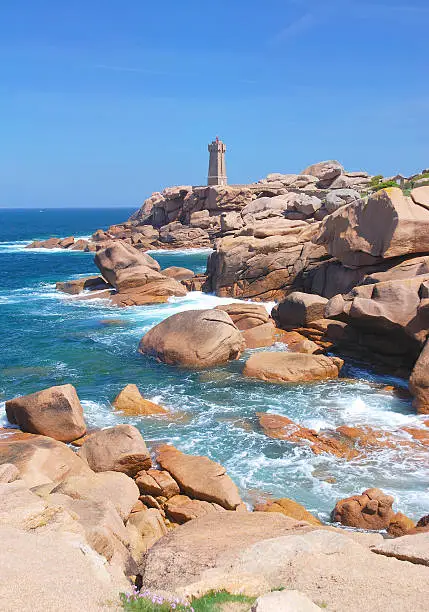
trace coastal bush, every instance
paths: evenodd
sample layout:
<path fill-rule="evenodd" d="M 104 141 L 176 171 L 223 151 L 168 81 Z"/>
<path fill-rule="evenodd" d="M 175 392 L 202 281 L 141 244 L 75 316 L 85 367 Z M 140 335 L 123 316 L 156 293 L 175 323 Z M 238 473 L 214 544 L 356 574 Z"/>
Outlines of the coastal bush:
<path fill-rule="evenodd" d="M 414 187 L 421 186 L 425 186 L 429 185 L 429 172 L 425 172 L 427 173 L 422 173 L 418 175 L 417 175 L 410 180 L 405 182 L 404 187 L 404 192 L 410 192 Z"/>
<path fill-rule="evenodd" d="M 390 187 L 399 187 L 398 183 L 397 182 L 393 180 L 383 181 L 383 176 L 381 175 L 377 175 L 373 177 L 372 176 L 369 187 L 371 191 L 377 191 Z"/>
<path fill-rule="evenodd" d="M 191 603 L 185 599 L 175 598 L 170 598 L 159 595 L 146 589 L 139 592 L 134 591 L 132 594 L 121 594 L 122 603 L 125 611 L 130 612 L 170 612 L 174 610 L 176 612 L 216 612 L 221 610 L 221 606 L 228 603 L 241 603 L 250 606 L 254 603 L 255 599 L 244 595 L 231 594 L 225 591 L 212 591 L 199 598 L 193 598 Z"/>

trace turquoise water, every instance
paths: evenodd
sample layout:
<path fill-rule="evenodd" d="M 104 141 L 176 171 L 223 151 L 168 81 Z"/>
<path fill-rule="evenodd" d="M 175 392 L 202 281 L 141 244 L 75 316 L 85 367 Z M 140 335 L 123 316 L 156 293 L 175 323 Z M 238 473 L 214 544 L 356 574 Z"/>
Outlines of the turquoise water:
<path fill-rule="evenodd" d="M 264 494 L 293 498 L 326 520 L 337 499 L 377 485 L 395 496 L 397 509 L 417 518 L 429 512 L 429 467 L 426 453 L 387 450 L 350 463 L 328 456 L 314 456 L 310 450 L 267 438 L 258 430 L 255 412 L 270 411 L 285 415 L 301 424 L 318 429 L 346 424 L 366 424 L 389 431 L 407 425 L 420 426 L 422 418 L 415 415 L 409 402 L 381 393 L 376 383 L 390 384 L 392 379 L 379 377 L 348 363 L 343 374 L 354 379 L 308 385 L 280 386 L 246 380 L 241 375 L 244 359 L 212 370 L 188 372 L 158 363 L 137 353 L 138 341 L 149 328 L 167 316 L 184 309 L 205 308 L 230 301 L 194 292 L 165 304 L 122 309 L 110 306 L 103 300 L 80 301 L 55 292 L 55 282 L 97 272 L 90 253 L 39 250 L 29 251 L 23 247 L 32 240 L 57 235 L 88 236 L 96 229 L 124 220 L 133 211 L 124 209 L 0 211 L 0 262 L 2 271 L 0 293 L 0 331 L 3 342 L 0 357 L 0 400 L 70 381 L 77 388 L 90 426 L 107 426 L 126 421 L 139 427 L 149 446 L 159 441 L 170 441 L 184 451 L 206 455 L 224 464 L 248 501 L 252 502 Z M 182 417 L 171 421 L 161 418 L 128 418 L 113 412 L 110 402 L 126 383 L 136 383 L 147 398 L 162 404 Z M 186 266 L 198 272 L 205 270 L 207 251 L 169 252 L 152 253 L 164 268 L 173 265 Z M 105 319 L 114 319 L 116 324 L 102 324 Z"/>

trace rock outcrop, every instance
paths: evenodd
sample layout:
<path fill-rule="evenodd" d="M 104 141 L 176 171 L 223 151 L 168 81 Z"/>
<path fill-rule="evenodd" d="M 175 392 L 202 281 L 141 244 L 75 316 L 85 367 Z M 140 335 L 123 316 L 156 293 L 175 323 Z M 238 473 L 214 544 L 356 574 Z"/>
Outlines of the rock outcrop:
<path fill-rule="evenodd" d="M 288 498 L 277 499 L 269 500 L 265 502 L 257 504 L 254 509 L 255 511 L 264 512 L 279 512 L 290 518 L 302 521 L 315 525 L 322 525 L 321 521 L 312 514 L 302 505 Z"/>
<path fill-rule="evenodd" d="M 227 474 L 225 468 L 205 457 L 184 454 L 172 446 L 165 445 L 158 448 L 156 458 L 161 467 L 170 473 L 179 486 L 182 492 L 202 501 L 213 502 L 228 510 L 235 510 L 242 502 L 236 486 Z"/>
<path fill-rule="evenodd" d="M 356 527 L 366 529 L 380 530 L 388 528 L 389 525 L 394 517 L 394 513 L 392 507 L 394 501 L 393 497 L 385 494 L 379 489 L 368 489 L 360 495 L 353 496 L 342 500 L 337 503 L 332 513 L 332 521 L 351 527 Z"/>
<path fill-rule="evenodd" d="M 244 342 L 241 334 L 227 313 L 220 310 L 185 311 L 169 317 L 151 329 L 142 339 L 139 346 L 140 352 L 154 357 L 160 361 L 172 365 L 176 365 L 193 368 L 214 366 L 238 358 L 244 347 Z"/>
<path fill-rule="evenodd" d="M 160 302 L 164 302 L 171 296 L 184 296 L 187 292 L 184 286 L 173 278 L 167 277 L 160 272 L 160 266 L 153 258 L 122 241 L 110 241 L 101 249 L 96 252 L 95 261 L 103 276 L 116 290 L 116 294 L 111 297 L 113 303 L 120 306 L 140 305 Z"/>
<path fill-rule="evenodd" d="M 65 238 L 50 238 L 46 240 L 36 240 L 27 245 L 25 248 L 30 249 L 61 249 L 73 251 L 95 251 L 95 245 L 91 240 L 79 239 L 77 240 L 72 236 Z"/>
<path fill-rule="evenodd" d="M 341 359 L 333 357 L 328 357 L 324 355 L 304 354 L 305 353 L 277 352 L 271 351 L 269 352 L 259 352 L 252 355 L 247 361 L 243 371 L 243 375 L 250 378 L 256 378 L 264 381 L 278 383 L 292 383 L 307 382 L 337 378 L 343 363 Z"/>
<path fill-rule="evenodd" d="M 381 612 L 389 607 L 397 611 L 409 609 L 424 612 L 427 607 L 427 567 L 376 555 L 357 534 L 325 530 L 285 517 L 278 513 L 249 513 L 244 515 L 228 512 L 210 514 L 190 522 L 174 530 L 151 547 L 146 556 L 142 581 L 156 589 L 188 595 L 200 595 L 211 590 L 227 590 L 257 596 L 286 587 L 280 594 L 296 589 L 321 607 L 341 612 L 356 609 L 356 601 L 362 612 Z M 387 544 L 377 544 L 376 552 Z M 405 538 L 391 541 L 395 545 Z M 174 555 L 175 563 L 171 564 L 171 555 Z M 418 536 L 404 536 L 410 539 Z M 417 554 L 417 542 L 414 550 Z"/>
<path fill-rule="evenodd" d="M 129 416 L 146 416 L 160 414 L 168 414 L 168 410 L 162 407 L 157 404 L 146 399 L 142 396 L 138 388 L 135 384 L 128 384 L 115 398 L 112 403 L 115 409 Z"/>
<path fill-rule="evenodd" d="M 49 437 L 29 434 L 19 435 L 10 434 L 0 438 L 0 463 L 13 464 L 28 487 L 33 487 L 49 483 L 57 483 L 69 476 L 90 474 L 91 470 L 85 462 L 65 444 Z"/>
<path fill-rule="evenodd" d="M 404 196 L 400 188 L 388 188 L 379 191 L 369 197 L 368 201 L 362 200 L 342 207 L 324 219 L 317 243 L 325 246 L 330 254 L 335 257 L 344 265 L 354 268 L 377 263 L 383 260 L 405 255 L 426 253 L 426 238 L 429 226 L 429 210 L 417 204 L 409 197 Z"/>
<path fill-rule="evenodd" d="M 83 410 L 75 389 L 71 384 L 56 386 L 28 395 L 6 401 L 6 412 L 9 422 L 17 425 L 24 431 L 35 434 L 41 434 L 65 442 L 70 442 L 84 435 L 86 431 L 86 427 L 83 415 Z"/>
<path fill-rule="evenodd" d="M 73 280 L 56 283 L 56 290 L 72 295 L 76 295 L 84 291 L 101 291 L 110 289 L 112 287 L 100 276 L 91 276 L 87 277 L 83 277 Z"/>
<path fill-rule="evenodd" d="M 123 472 L 130 476 L 135 476 L 140 470 L 151 468 L 151 463 L 150 454 L 140 433 L 134 426 L 128 425 L 119 425 L 98 431 L 90 435 L 78 451 L 78 456 L 86 462 L 92 470 L 96 472 L 113 471 Z"/>
<path fill-rule="evenodd" d="M 289 327 L 297 327 L 306 326 L 313 321 L 324 318 L 325 308 L 328 300 L 320 296 L 316 295 L 298 292 L 293 292 L 277 305 L 273 308 L 272 315 L 280 327 L 285 329 Z"/>
<path fill-rule="evenodd" d="M 358 456 L 358 452 L 349 444 L 342 441 L 337 437 L 323 432 L 316 432 L 315 430 L 299 425 L 288 418 L 282 415 L 267 413 L 256 413 L 260 425 L 264 433 L 271 438 L 283 440 L 302 446 L 308 447 L 313 453 L 317 455 L 325 453 L 349 460 Z"/>

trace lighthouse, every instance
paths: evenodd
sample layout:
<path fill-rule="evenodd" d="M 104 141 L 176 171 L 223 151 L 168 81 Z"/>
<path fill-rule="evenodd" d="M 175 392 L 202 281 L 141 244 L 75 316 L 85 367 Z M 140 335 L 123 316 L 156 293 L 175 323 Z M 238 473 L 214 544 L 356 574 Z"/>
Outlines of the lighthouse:
<path fill-rule="evenodd" d="M 216 137 L 217 138 L 208 145 L 209 157 L 208 185 L 227 185 L 226 167 L 225 160 L 226 145 Z"/>

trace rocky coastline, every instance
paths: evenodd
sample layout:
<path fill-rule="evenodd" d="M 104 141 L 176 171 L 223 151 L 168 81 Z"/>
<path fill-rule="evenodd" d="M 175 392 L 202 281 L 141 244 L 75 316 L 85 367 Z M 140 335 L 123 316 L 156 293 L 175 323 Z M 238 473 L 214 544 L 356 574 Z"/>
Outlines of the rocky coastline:
<path fill-rule="evenodd" d="M 19 542 L 25 536 L 27 554 L 36 554 L 41 541 L 48 556 L 44 571 L 53 574 L 62 586 L 59 551 L 67 564 L 72 563 L 74 575 L 84 575 L 82 597 L 88 609 L 104 609 L 99 593 L 109 593 L 119 610 L 118 591 L 130 592 L 130 582 L 156 592 L 189 600 L 217 589 L 261 599 L 279 587 L 300 591 L 304 602 L 341 611 L 354 602 L 363 583 L 376 571 L 378 580 L 371 582 L 372 594 L 381 598 L 376 610 L 395 596 L 393 609 L 424 610 L 429 561 L 427 550 L 429 520 L 426 515 L 416 523 L 393 508 L 394 498 L 375 488 L 337 502 L 332 512 L 332 525 L 325 524 L 290 498 L 261 500 L 253 509 L 242 502 L 238 489 L 223 467 L 208 458 L 186 454 L 166 443 L 149 449 L 140 432 L 134 426 L 125 424 L 87 432 L 82 406 L 73 385 L 65 384 L 6 401 L 6 413 L 13 428 L 0 431 L 0 529 L 3 541 Z M 337 452 L 341 444 L 288 422 L 269 422 L 267 414 L 260 416 L 261 426 L 268 435 L 310 444 L 315 452 Z M 112 402 L 114 409 L 146 418 L 173 418 L 168 410 L 144 399 L 135 385 L 127 385 Z M 73 554 L 77 548 L 82 553 L 78 559 Z M 325 588 L 316 587 L 315 581 L 325 584 Z M 357 570 L 350 576 L 350 566 Z"/>
<path fill-rule="evenodd" d="M 58 280 L 57 290 L 76 300 L 102 298 L 119 307 L 160 304 L 194 290 L 242 300 L 207 310 L 187 310 L 163 319 L 141 338 L 137 351 L 172 368 L 206 369 L 246 357 L 241 377 L 270 385 L 314 384 L 339 377 L 344 364 L 350 357 L 407 379 L 416 414 L 429 415 L 429 246 L 429 190 L 424 172 L 397 186 L 394 178 L 373 177 L 364 172 L 347 172 L 337 161 L 325 161 L 308 167 L 300 174 L 271 174 L 259 182 L 244 186 L 172 187 L 151 196 L 127 222 L 96 232 L 84 246 L 72 238 L 34 242 L 27 247 L 92 250 L 99 275 L 73 280 Z M 119 610 L 118 592 L 131 593 L 130 585 L 189 600 L 214 590 L 245 594 L 256 599 L 253 610 L 356 610 L 425 610 L 429 589 L 429 516 L 413 520 L 394 507 L 394 498 L 375 487 L 337 501 L 327 524 L 291 498 L 262 498 L 254 505 L 245 502 L 224 467 L 208 458 L 187 454 L 169 444 L 149 445 L 136 427 L 128 424 L 87 431 L 83 409 L 74 386 L 67 384 L 6 401 L 6 414 L 11 426 L 0 431 L 0 530 L 9 547 L 25 536 L 29 556 L 44 545 L 52 551 L 50 571 L 62 585 L 59 573 L 60 550 L 77 575 L 89 577 L 81 586 L 85 609 L 106 609 L 101 597 L 107 593 Z M 269 438 L 308 448 L 315 454 L 355 462 L 382 449 L 401 448 L 403 455 L 419 453 L 426 462 L 429 449 L 429 417 L 419 428 L 399 427 L 389 435 L 368 426 L 344 426 L 316 431 L 280 415 L 263 412 L 255 414 L 257 430 Z M 144 398 L 135 384 L 128 384 L 111 402 L 118 414 L 175 421 L 168 409 Z M 180 267 L 162 268 L 147 250 L 211 248 L 205 275 Z M 291 592 L 299 591 L 294 609 L 285 607 Z M 266 601 L 276 591 L 274 608 Z M 78 559 L 73 555 L 78 548 L 84 554 Z M 381 392 L 398 393 L 393 386 Z M 263 302 L 277 302 L 271 309 Z"/>

